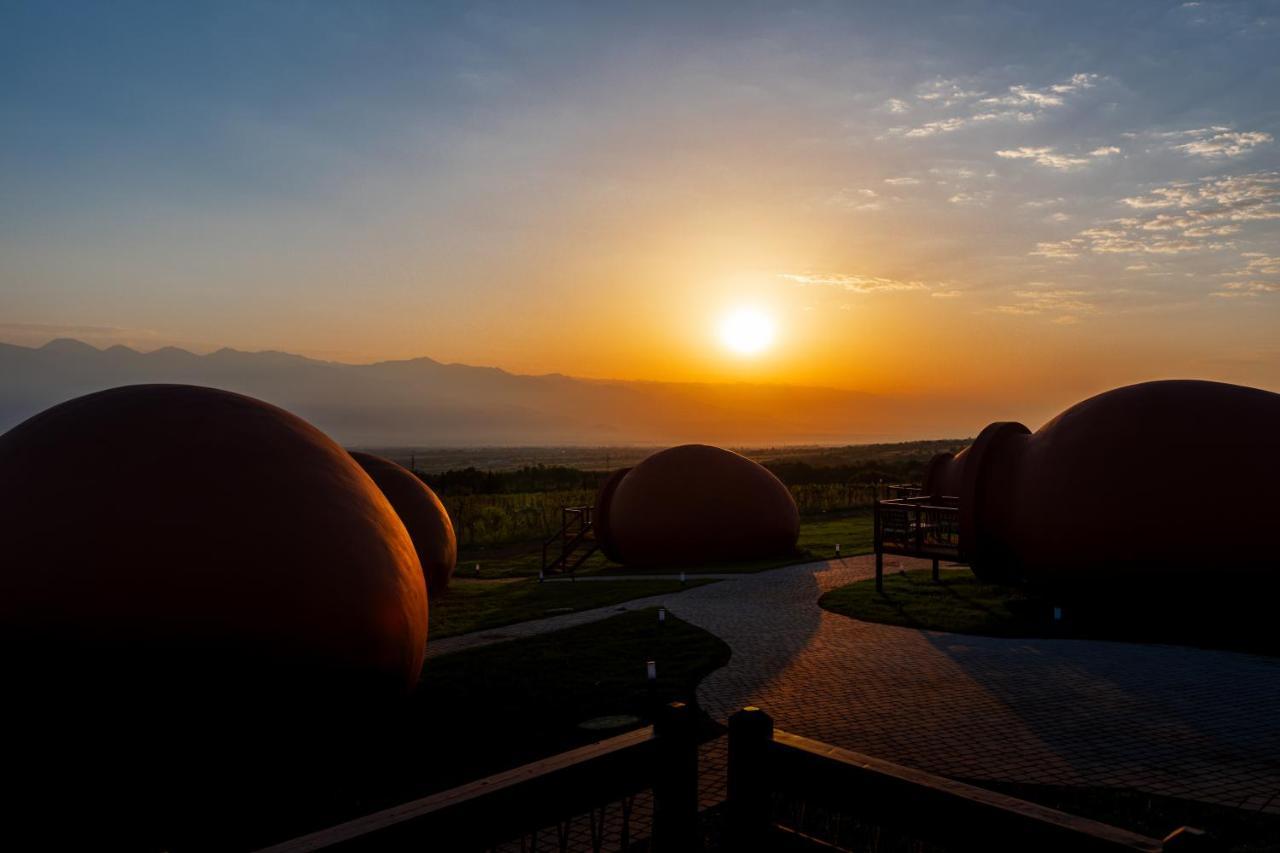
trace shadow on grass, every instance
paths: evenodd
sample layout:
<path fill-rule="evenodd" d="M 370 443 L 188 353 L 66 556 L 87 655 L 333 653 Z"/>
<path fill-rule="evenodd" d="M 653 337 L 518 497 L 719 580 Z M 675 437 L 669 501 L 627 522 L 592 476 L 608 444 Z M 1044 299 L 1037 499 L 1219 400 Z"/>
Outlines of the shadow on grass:
<path fill-rule="evenodd" d="M 926 630 L 1007 638 L 1084 639 L 1173 644 L 1280 656 L 1280 636 L 1271 630 L 1274 595 L 1234 591 L 1229 587 L 1178 590 L 1170 587 L 1112 588 L 1087 596 L 1050 595 L 1023 588 L 983 583 L 966 568 L 942 570 L 939 582 L 932 581 L 929 570 L 915 570 L 884 574 L 884 593 L 877 593 L 872 578 L 826 592 L 818 602 L 824 609 L 859 620 Z"/>

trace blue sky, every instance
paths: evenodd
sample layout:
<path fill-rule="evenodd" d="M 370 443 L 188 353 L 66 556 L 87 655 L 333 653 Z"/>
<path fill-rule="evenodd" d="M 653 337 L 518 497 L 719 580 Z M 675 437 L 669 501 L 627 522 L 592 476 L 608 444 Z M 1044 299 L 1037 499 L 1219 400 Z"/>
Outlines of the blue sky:
<path fill-rule="evenodd" d="M 1280 3 L 908 3 L 885 4 L 421 4 L 417 3 L 5 4 L 0 39 L 0 338 L 29 344 L 73 328 L 103 344 L 275 347 L 354 360 L 422 354 L 520 369 L 651 378 L 757 378 L 869 387 L 876 377 L 838 368 L 897 338 L 926 337 L 953 349 L 976 334 L 992 342 L 968 364 L 940 355 L 911 366 L 922 375 L 942 370 L 977 389 L 995 361 L 1026 360 L 998 382 L 1023 388 L 1078 362 L 1080 386 L 1170 372 L 1280 385 L 1280 12 Z M 780 351 L 772 361 L 739 365 L 707 350 L 705 333 L 717 312 L 742 299 L 765 305 L 780 318 Z M 567 304 L 590 330 L 571 343 L 556 328 Z"/>

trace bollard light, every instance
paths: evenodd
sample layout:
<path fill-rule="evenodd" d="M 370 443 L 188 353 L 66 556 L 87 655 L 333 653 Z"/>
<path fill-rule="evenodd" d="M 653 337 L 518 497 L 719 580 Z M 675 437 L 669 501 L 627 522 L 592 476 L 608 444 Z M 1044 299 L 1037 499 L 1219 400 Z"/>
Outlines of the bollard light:
<path fill-rule="evenodd" d="M 680 574 L 680 582 L 683 586 L 684 585 L 686 581 L 686 574 L 683 570 Z"/>
<path fill-rule="evenodd" d="M 1053 617 L 1055 621 L 1061 621 L 1062 617 L 1062 607 L 1053 607 Z"/>
<path fill-rule="evenodd" d="M 653 660 L 649 660 L 646 664 L 647 679 L 651 682 L 656 681 L 656 662 Z"/>
<path fill-rule="evenodd" d="M 661 623 L 665 623 L 666 615 L 666 611 L 665 607 L 660 607 L 658 610 L 658 621 Z"/>
<path fill-rule="evenodd" d="M 544 580 L 544 574 L 543 570 L 540 569 L 539 573 L 538 578 L 539 583 L 542 583 Z"/>
<path fill-rule="evenodd" d="M 476 562 L 474 571 L 476 576 L 480 576 L 480 564 Z"/>
<path fill-rule="evenodd" d="M 835 548 L 835 552 L 836 558 L 840 556 L 841 547 L 840 543 L 836 543 Z"/>

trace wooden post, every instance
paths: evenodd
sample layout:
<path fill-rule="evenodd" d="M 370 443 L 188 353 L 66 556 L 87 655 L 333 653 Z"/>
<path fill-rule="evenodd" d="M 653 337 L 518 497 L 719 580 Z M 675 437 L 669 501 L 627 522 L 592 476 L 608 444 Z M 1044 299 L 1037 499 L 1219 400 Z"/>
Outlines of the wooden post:
<path fill-rule="evenodd" d="M 729 718 L 728 793 L 727 807 L 726 850 L 736 853 L 769 850 L 769 840 L 771 787 L 768 766 L 768 750 L 773 737 L 773 719 L 756 706 L 747 706 Z"/>
<path fill-rule="evenodd" d="M 657 770 L 654 780 L 654 850 L 658 853 L 682 853 L 700 848 L 698 826 L 698 775 L 697 722 L 694 708 L 683 702 L 672 702 L 662 708 L 655 722 L 655 732 L 657 736 Z"/>

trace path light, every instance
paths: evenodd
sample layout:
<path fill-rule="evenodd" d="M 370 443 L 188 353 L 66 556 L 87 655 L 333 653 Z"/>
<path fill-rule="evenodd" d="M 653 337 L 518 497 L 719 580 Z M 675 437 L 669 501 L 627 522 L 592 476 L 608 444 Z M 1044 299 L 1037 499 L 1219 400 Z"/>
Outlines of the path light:
<path fill-rule="evenodd" d="M 683 570 L 680 574 L 680 582 L 683 587 L 686 582 L 686 574 Z"/>
<path fill-rule="evenodd" d="M 1061 621 L 1062 617 L 1062 607 L 1053 607 L 1053 617 L 1055 621 Z"/>
<path fill-rule="evenodd" d="M 658 612 L 658 619 L 659 623 L 665 623 L 666 617 L 666 611 L 665 607 L 659 607 Z"/>
<path fill-rule="evenodd" d="M 540 569 L 538 577 L 538 582 L 541 583 L 544 581 L 544 570 Z"/>
<path fill-rule="evenodd" d="M 836 543 L 835 548 L 835 554 L 838 559 L 840 556 L 841 547 L 840 543 Z"/>
<path fill-rule="evenodd" d="M 647 679 L 651 682 L 656 682 L 656 662 L 653 660 L 648 660 L 646 664 Z"/>
<path fill-rule="evenodd" d="M 475 565 L 475 575 L 478 576 L 480 575 L 480 563 L 477 562 Z"/>

